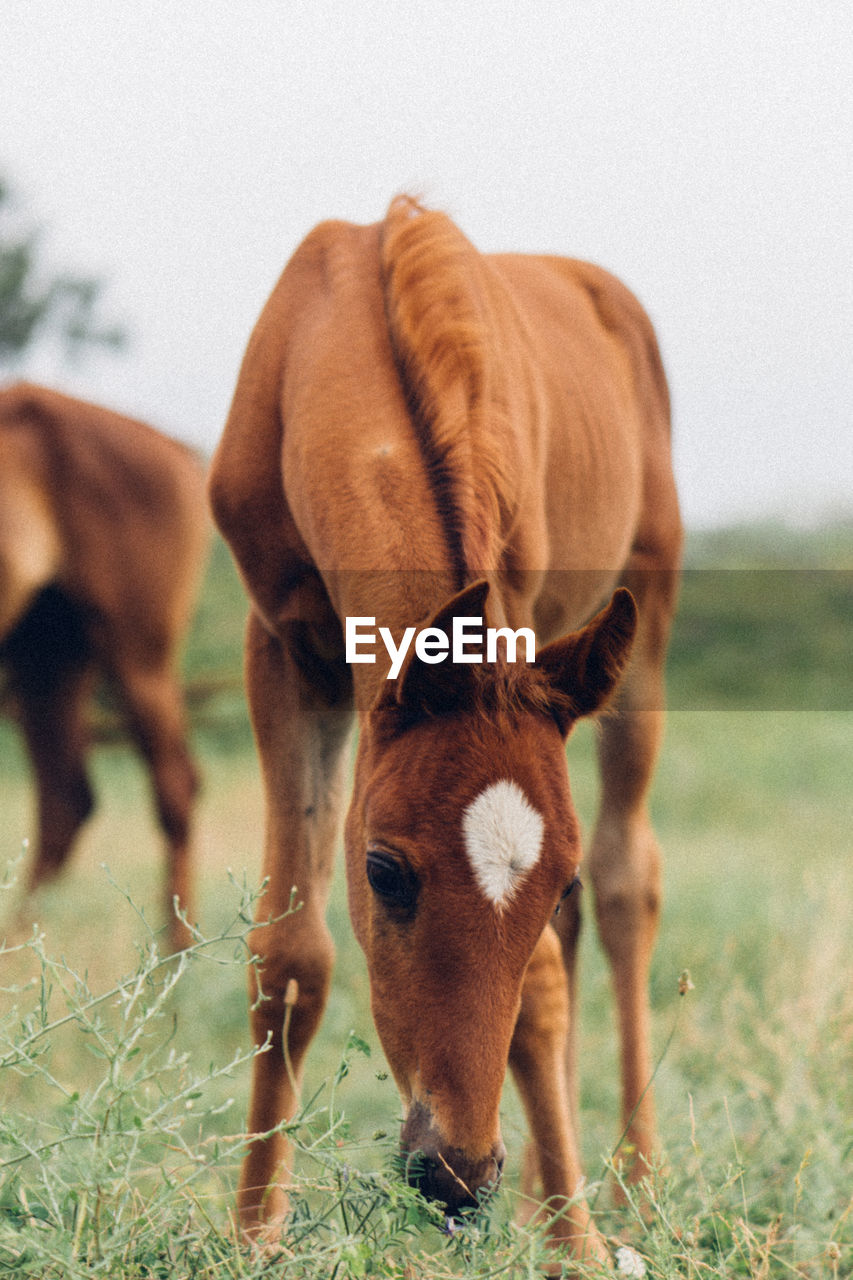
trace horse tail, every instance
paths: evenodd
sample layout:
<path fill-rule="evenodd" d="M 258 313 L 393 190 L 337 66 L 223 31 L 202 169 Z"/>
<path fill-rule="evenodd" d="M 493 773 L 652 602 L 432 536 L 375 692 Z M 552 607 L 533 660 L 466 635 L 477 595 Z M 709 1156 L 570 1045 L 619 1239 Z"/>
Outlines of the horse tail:
<path fill-rule="evenodd" d="M 500 449 L 499 406 L 494 387 L 499 374 L 490 345 L 489 286 L 482 257 L 446 214 L 425 209 L 410 196 L 398 196 L 390 205 L 383 228 L 381 259 L 389 333 L 403 387 L 463 577 L 499 567 L 503 531 L 509 523 L 506 498 L 511 489 L 505 452 Z"/>

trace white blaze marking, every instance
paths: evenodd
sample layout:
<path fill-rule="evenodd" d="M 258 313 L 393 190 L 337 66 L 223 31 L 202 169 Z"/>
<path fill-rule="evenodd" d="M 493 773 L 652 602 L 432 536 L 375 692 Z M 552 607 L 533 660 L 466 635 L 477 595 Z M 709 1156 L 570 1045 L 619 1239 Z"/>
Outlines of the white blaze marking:
<path fill-rule="evenodd" d="M 466 850 L 479 887 L 492 902 L 500 907 L 514 894 L 520 882 L 536 863 L 540 855 L 544 826 L 542 816 L 530 805 L 519 785 L 504 779 L 489 786 L 468 806 L 463 815 L 463 828 Z"/>

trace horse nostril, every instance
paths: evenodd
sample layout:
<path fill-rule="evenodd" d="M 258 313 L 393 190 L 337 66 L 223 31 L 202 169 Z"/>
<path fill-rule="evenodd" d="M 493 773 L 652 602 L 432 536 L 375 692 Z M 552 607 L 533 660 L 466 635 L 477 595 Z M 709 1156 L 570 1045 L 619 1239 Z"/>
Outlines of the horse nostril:
<path fill-rule="evenodd" d="M 401 1154 L 404 1161 L 406 1179 L 426 1197 L 446 1206 L 450 1216 L 465 1208 L 475 1207 L 494 1190 L 499 1182 L 506 1152 L 500 1137 L 492 1141 L 483 1154 L 474 1155 L 462 1148 L 448 1144 L 438 1127 L 429 1108 L 416 1099 L 411 1105 L 401 1133 Z"/>
<path fill-rule="evenodd" d="M 406 1163 L 406 1175 L 408 1183 L 415 1188 L 428 1199 L 435 1200 L 440 1199 L 439 1188 L 439 1165 L 435 1159 L 427 1157 L 423 1152 L 417 1151 L 408 1156 Z"/>

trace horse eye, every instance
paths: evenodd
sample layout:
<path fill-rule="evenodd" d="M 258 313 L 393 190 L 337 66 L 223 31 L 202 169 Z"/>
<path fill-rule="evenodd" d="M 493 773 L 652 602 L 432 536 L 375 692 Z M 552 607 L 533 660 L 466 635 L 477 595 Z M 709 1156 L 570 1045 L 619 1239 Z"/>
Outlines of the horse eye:
<path fill-rule="evenodd" d="M 401 909 L 408 914 L 412 913 L 416 905 L 419 887 L 417 879 L 411 869 L 386 852 L 373 849 L 368 849 L 366 867 L 368 881 L 375 894 L 388 905 Z"/>
<path fill-rule="evenodd" d="M 555 909 L 555 914 L 559 914 L 561 904 L 572 892 L 576 887 L 582 887 L 582 883 L 579 874 L 575 874 L 572 880 L 567 884 L 562 893 Z"/>

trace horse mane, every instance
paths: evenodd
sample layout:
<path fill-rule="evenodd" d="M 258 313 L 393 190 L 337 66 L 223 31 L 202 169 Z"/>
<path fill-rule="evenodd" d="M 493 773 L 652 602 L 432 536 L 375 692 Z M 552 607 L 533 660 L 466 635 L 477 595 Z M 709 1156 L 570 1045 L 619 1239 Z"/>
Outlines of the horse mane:
<path fill-rule="evenodd" d="M 402 382 L 433 486 L 444 516 L 462 581 L 499 566 L 505 529 L 511 524 L 509 454 L 500 441 L 501 402 L 499 361 L 495 359 L 489 273 L 482 257 L 446 214 L 426 209 L 411 196 L 399 196 L 391 203 L 383 227 L 381 260 L 389 333 Z"/>
<path fill-rule="evenodd" d="M 531 713 L 553 718 L 559 723 L 561 718 L 570 717 L 575 713 L 571 697 L 552 685 L 540 668 L 524 663 L 499 662 L 475 668 L 478 686 L 476 704 L 483 714 L 491 720 L 504 718 L 512 727 L 522 715 Z"/>
<path fill-rule="evenodd" d="M 534 664 L 500 661 L 493 663 L 480 663 L 471 667 L 469 672 L 477 688 L 464 704 L 466 713 L 473 714 L 473 724 L 499 725 L 506 734 L 512 734 L 524 716 L 531 714 L 551 720 L 561 727 L 583 714 L 575 705 L 570 695 L 554 687 L 542 669 Z M 426 704 L 414 706 L 398 704 L 396 697 L 396 682 L 390 683 L 374 710 L 375 721 L 384 735 L 395 737 L 424 720 L 438 720 L 454 712 L 454 702 L 439 708 Z"/>

